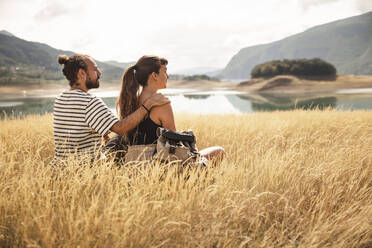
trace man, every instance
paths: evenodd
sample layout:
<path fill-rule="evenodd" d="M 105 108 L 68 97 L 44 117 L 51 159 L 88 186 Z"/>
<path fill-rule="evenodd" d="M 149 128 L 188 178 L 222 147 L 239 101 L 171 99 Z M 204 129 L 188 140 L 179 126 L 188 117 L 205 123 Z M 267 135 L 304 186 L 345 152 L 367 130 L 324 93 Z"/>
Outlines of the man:
<path fill-rule="evenodd" d="M 104 103 L 101 99 L 88 93 L 90 89 L 99 87 L 99 80 L 101 73 L 93 59 L 86 55 L 76 54 L 69 57 L 65 55 L 59 56 L 58 61 L 63 67 L 63 73 L 69 82 L 71 88 L 63 92 L 57 97 L 54 103 L 54 117 L 53 121 L 55 149 L 55 159 L 59 159 L 67 157 L 68 155 L 76 152 L 93 156 L 102 143 L 102 137 L 106 137 L 110 130 L 122 136 L 137 126 L 148 113 L 152 107 L 158 106 L 169 103 L 169 100 L 160 94 L 155 94 L 151 97 L 133 113 L 119 121 L 118 119 Z"/>

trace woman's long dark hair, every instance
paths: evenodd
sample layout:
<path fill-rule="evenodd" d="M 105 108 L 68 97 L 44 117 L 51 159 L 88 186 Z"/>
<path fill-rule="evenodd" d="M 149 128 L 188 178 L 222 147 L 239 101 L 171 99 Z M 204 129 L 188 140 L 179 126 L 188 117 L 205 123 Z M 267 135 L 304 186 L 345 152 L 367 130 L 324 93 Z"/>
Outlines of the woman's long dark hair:
<path fill-rule="evenodd" d="M 116 110 L 118 114 L 120 119 L 124 118 L 135 111 L 139 106 L 140 86 L 145 87 L 147 83 L 149 76 L 152 72 L 159 73 L 161 65 L 166 65 L 169 63 L 166 59 L 155 56 L 142 56 L 135 65 L 128 67 L 124 73 L 122 80 L 121 90 L 116 104 Z"/>

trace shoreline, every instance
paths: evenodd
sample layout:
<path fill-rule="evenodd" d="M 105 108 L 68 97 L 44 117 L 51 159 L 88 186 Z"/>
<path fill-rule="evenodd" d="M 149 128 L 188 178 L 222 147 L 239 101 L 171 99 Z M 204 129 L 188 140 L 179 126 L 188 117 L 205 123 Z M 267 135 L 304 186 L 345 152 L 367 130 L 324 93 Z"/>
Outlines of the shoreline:
<path fill-rule="evenodd" d="M 368 76 L 351 76 L 339 75 L 336 80 L 332 81 L 312 80 L 299 79 L 292 76 L 278 76 L 267 79 L 252 79 L 242 82 L 223 82 L 200 80 L 195 81 L 175 80 L 168 80 L 167 89 L 170 90 L 174 89 L 179 90 L 194 90 L 202 92 L 211 91 L 236 91 L 248 94 L 257 95 L 265 94 L 280 95 L 295 95 L 330 94 L 343 94 L 342 91 L 348 90 L 367 89 L 372 89 L 372 77 Z M 66 85 L 58 84 L 35 84 L 27 85 L 5 86 L 0 86 L 0 98 L 7 98 L 25 96 L 35 96 L 56 95 L 70 87 L 66 81 Z M 101 82 L 100 88 L 92 90 L 92 92 L 120 91 L 120 83 L 111 83 Z M 341 90 L 341 93 L 336 92 Z"/>
<path fill-rule="evenodd" d="M 262 78 L 250 79 L 239 84 L 236 88 L 236 90 L 240 90 L 248 93 L 259 94 L 281 94 L 285 95 L 300 94 L 321 94 L 330 93 L 337 94 L 337 91 L 343 90 L 364 89 L 372 89 L 372 76 L 358 76 L 338 75 L 335 80 L 317 80 L 301 79 L 293 76 L 281 75 L 266 79 Z"/>
<path fill-rule="evenodd" d="M 65 90 L 70 89 L 68 84 L 66 81 L 66 85 L 58 84 L 37 84 L 27 85 L 5 86 L 0 86 L 0 98 L 5 98 L 25 96 L 35 96 L 52 95 L 56 95 L 60 93 Z M 201 80 L 195 81 L 173 80 L 169 80 L 167 86 L 167 90 L 178 89 L 190 89 L 200 91 L 234 90 L 234 88 L 240 83 L 232 82 L 225 82 L 209 81 Z M 109 83 L 101 82 L 99 89 L 92 89 L 91 93 L 92 92 L 120 91 L 121 83 Z"/>

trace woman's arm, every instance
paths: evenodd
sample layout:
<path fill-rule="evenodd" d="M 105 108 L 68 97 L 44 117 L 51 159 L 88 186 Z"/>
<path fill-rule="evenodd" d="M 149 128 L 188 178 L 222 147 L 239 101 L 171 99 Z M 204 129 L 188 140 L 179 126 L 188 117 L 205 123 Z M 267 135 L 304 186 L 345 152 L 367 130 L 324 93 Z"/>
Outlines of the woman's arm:
<path fill-rule="evenodd" d="M 176 131 L 175 123 L 174 118 L 172 107 L 170 103 L 157 107 L 156 107 L 151 110 L 150 117 L 153 121 L 159 125 L 160 125 L 165 128 L 168 129 Z"/>

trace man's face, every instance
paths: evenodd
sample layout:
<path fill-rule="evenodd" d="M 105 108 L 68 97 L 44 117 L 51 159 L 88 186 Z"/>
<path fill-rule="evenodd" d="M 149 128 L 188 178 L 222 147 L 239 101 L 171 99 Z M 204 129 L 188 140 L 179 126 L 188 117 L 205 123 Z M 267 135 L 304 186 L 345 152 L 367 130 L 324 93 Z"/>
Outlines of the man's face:
<path fill-rule="evenodd" d="M 98 68 L 96 64 L 93 60 L 89 58 L 86 63 L 87 63 L 87 73 L 86 82 L 86 86 L 88 89 L 99 88 L 100 82 L 99 84 L 99 79 L 101 75 L 101 71 Z"/>

